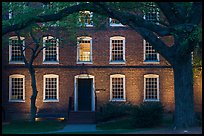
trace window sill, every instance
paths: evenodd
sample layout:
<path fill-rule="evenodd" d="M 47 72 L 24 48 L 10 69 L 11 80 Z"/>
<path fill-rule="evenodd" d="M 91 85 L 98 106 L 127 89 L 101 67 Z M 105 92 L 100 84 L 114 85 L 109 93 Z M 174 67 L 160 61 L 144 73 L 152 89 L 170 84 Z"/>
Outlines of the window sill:
<path fill-rule="evenodd" d="M 43 102 L 59 102 L 59 100 L 43 100 Z"/>
<path fill-rule="evenodd" d="M 157 61 L 144 61 L 143 64 L 159 64 L 161 62 Z"/>
<path fill-rule="evenodd" d="M 111 27 L 126 27 L 126 25 L 118 24 L 110 24 Z"/>
<path fill-rule="evenodd" d="M 123 61 L 110 61 L 109 64 L 125 64 L 127 62 Z"/>
<path fill-rule="evenodd" d="M 9 102 L 25 102 L 25 100 L 9 100 Z"/>
<path fill-rule="evenodd" d="M 126 99 L 113 99 L 111 100 L 108 101 L 115 102 L 126 102 Z"/>
<path fill-rule="evenodd" d="M 59 64 L 59 61 L 43 61 L 43 64 Z"/>
<path fill-rule="evenodd" d="M 23 62 L 13 61 L 9 61 L 9 64 L 26 64 Z"/>
<path fill-rule="evenodd" d="M 87 61 L 88 62 L 84 61 L 83 62 L 81 61 L 76 63 L 79 64 L 93 64 L 93 62 Z"/>
<path fill-rule="evenodd" d="M 146 102 L 159 102 L 161 100 L 157 99 L 146 99 L 142 101 Z"/>

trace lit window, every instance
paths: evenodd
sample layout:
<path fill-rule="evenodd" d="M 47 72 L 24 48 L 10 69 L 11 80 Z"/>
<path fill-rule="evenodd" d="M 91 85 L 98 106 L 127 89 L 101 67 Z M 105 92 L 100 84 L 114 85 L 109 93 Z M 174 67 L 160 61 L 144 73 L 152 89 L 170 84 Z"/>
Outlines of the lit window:
<path fill-rule="evenodd" d="M 59 101 L 58 92 L 59 94 L 58 90 L 59 91 L 58 89 L 59 77 L 58 75 L 50 74 L 48 75 L 44 75 L 44 95 L 43 99 L 44 97 L 43 101 L 46 102 L 57 102 Z"/>
<path fill-rule="evenodd" d="M 77 59 L 77 63 L 91 63 L 92 61 L 92 38 L 90 37 L 78 37 L 77 40 L 78 44 L 77 48 L 78 46 L 77 57 L 78 55 Z"/>
<path fill-rule="evenodd" d="M 144 101 L 159 101 L 159 75 L 151 74 L 147 74 L 149 75 L 144 75 Z"/>
<path fill-rule="evenodd" d="M 25 46 L 25 39 L 24 37 L 20 37 L 21 43 L 23 44 L 19 44 L 18 37 L 16 36 L 12 36 L 14 37 L 10 37 L 9 40 L 9 63 L 12 64 L 24 64 L 24 60 L 22 55 L 21 54 L 21 45 L 23 50 L 24 50 Z M 23 52 L 25 56 L 25 51 L 23 51 Z"/>
<path fill-rule="evenodd" d="M 113 101 L 125 101 L 125 75 L 117 74 L 113 75 L 111 75 L 110 78 L 110 100 Z"/>
<path fill-rule="evenodd" d="M 59 49 L 58 45 L 59 47 L 58 43 L 59 43 L 58 39 L 55 38 L 51 36 L 45 36 L 47 37 L 43 37 L 43 46 L 45 46 L 47 47 L 43 49 L 43 63 L 46 64 L 44 63 L 53 64 L 58 64 L 59 62 Z"/>
<path fill-rule="evenodd" d="M 110 64 L 125 64 L 125 38 L 120 36 L 114 36 L 116 37 L 111 37 L 110 40 Z"/>
<path fill-rule="evenodd" d="M 157 53 L 149 43 L 144 40 L 143 39 L 144 45 L 144 62 L 147 63 L 159 63 L 159 53 Z"/>
<path fill-rule="evenodd" d="M 110 26 L 125 26 L 119 22 L 119 21 L 115 19 L 109 18 Z"/>
<path fill-rule="evenodd" d="M 92 19 L 93 15 L 93 12 L 87 11 L 80 11 L 79 14 L 80 14 L 79 17 L 79 21 L 81 26 L 90 27 L 94 26 L 93 25 L 93 21 Z"/>
<path fill-rule="evenodd" d="M 9 101 L 12 102 L 25 102 L 25 76 L 23 75 L 16 75 L 18 74 L 9 76 Z"/>

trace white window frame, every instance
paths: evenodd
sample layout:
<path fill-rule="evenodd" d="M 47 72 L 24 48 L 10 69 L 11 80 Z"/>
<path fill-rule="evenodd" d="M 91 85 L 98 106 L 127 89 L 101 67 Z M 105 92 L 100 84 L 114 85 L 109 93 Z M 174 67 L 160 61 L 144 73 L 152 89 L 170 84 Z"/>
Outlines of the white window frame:
<path fill-rule="evenodd" d="M 10 75 L 9 78 L 9 102 L 25 102 L 25 76 L 20 74 L 12 74 L 14 75 Z M 12 97 L 12 78 L 23 78 L 23 100 L 13 100 Z"/>
<path fill-rule="evenodd" d="M 90 14 L 90 20 L 92 20 L 93 16 L 93 12 L 87 11 L 80 11 L 83 12 L 89 12 Z M 93 27 L 93 24 L 87 24 L 85 21 L 85 25 L 84 23 L 85 27 Z M 82 25 L 81 20 L 80 19 L 81 15 L 79 15 L 79 23 L 81 27 Z M 79 14 L 80 14 L 80 13 L 79 12 Z M 93 22 L 92 21 L 92 23 L 93 23 Z"/>
<path fill-rule="evenodd" d="M 12 58 L 12 47 L 11 40 L 18 40 L 18 37 L 17 36 L 13 36 L 9 38 L 9 64 L 25 64 L 23 60 L 21 61 L 15 61 L 11 60 Z M 23 53 L 25 57 L 25 49 L 24 51 L 25 47 L 25 37 L 20 37 L 20 40 L 23 40 L 23 51 L 24 49 Z"/>
<path fill-rule="evenodd" d="M 160 63 L 159 54 L 159 53 L 155 51 L 157 56 L 157 60 L 153 61 L 146 61 L 146 41 L 147 40 L 143 39 L 143 46 L 144 50 L 143 55 L 143 63 L 146 64 L 159 64 Z M 151 43 L 150 45 L 152 46 Z"/>
<path fill-rule="evenodd" d="M 112 23 L 112 18 L 109 18 L 109 22 L 110 26 L 115 27 L 120 27 L 123 26 L 121 27 L 127 26 L 122 24 L 123 23 L 115 24 L 117 23 Z"/>
<path fill-rule="evenodd" d="M 45 50 L 47 49 L 44 48 L 43 50 L 43 64 L 59 64 L 59 39 L 56 39 L 56 51 L 57 49 L 56 53 L 57 51 L 57 56 L 56 57 L 57 61 L 45 61 L 45 55 L 46 57 Z M 43 48 L 44 46 L 45 48 L 45 40 L 51 39 L 55 37 L 52 36 L 44 36 L 43 39 Z"/>
<path fill-rule="evenodd" d="M 45 74 L 47 75 L 43 75 L 43 102 L 59 102 L 59 75 L 53 74 Z M 49 100 L 45 99 L 45 92 L 46 82 L 46 78 L 57 78 L 57 99 L 52 99 L 54 100 L 49 99 L 47 99 Z"/>
<path fill-rule="evenodd" d="M 159 75 L 155 74 L 148 74 L 144 75 L 144 100 L 142 101 L 160 101 L 159 94 Z M 146 78 L 156 78 L 157 80 L 157 99 L 146 99 Z"/>
<path fill-rule="evenodd" d="M 110 100 L 108 101 L 126 101 L 126 90 L 125 87 L 126 89 L 125 84 L 125 75 L 119 74 L 113 74 L 115 75 L 110 75 Z M 113 99 L 112 92 L 112 79 L 114 78 L 123 78 L 123 99 Z"/>
<path fill-rule="evenodd" d="M 119 36 L 114 36 L 110 38 L 110 55 L 109 64 L 125 64 L 126 63 L 125 56 L 125 44 L 126 40 L 125 42 L 125 37 Z M 123 60 L 121 61 L 112 61 L 112 40 L 123 40 Z"/>
<path fill-rule="evenodd" d="M 77 58 L 76 63 L 79 64 L 93 64 L 92 55 L 92 38 L 87 36 L 80 36 L 82 37 L 77 37 Z M 90 40 L 90 61 L 80 61 L 80 45 L 78 41 L 79 40 Z"/>
<path fill-rule="evenodd" d="M 156 12 L 156 17 L 158 21 L 160 20 L 159 13 L 159 8 L 152 7 L 156 9 L 155 10 L 154 12 Z M 145 12 L 143 17 L 146 21 L 146 14 Z M 159 25 L 159 22 L 156 22 L 157 25 Z M 149 13 L 150 13 L 150 11 L 146 12 Z M 154 5 L 155 7 L 155 4 Z"/>

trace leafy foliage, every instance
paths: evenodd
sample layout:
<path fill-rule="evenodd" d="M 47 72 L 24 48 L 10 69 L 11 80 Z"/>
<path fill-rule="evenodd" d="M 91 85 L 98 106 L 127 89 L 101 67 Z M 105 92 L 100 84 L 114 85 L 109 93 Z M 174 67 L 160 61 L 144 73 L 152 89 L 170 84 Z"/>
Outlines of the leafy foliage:
<path fill-rule="evenodd" d="M 133 110 L 132 111 L 132 125 L 138 128 L 149 127 L 153 127 L 160 124 L 162 121 L 163 114 L 164 112 L 164 108 L 162 104 L 160 103 L 162 102 L 145 102 L 138 106 L 135 106 Z"/>

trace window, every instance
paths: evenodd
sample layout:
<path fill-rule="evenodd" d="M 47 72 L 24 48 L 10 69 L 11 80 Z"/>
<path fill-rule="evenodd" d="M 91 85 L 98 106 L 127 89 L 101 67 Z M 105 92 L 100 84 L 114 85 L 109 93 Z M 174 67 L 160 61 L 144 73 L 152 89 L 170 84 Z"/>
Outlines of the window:
<path fill-rule="evenodd" d="M 83 63 L 87 64 L 91 64 L 92 62 L 92 38 L 90 37 L 78 37 L 77 40 L 77 64 Z"/>
<path fill-rule="evenodd" d="M 151 74 L 147 74 L 149 75 L 144 75 L 144 101 L 159 101 L 159 75 Z"/>
<path fill-rule="evenodd" d="M 125 37 L 117 36 L 113 37 L 111 37 L 110 40 L 110 64 L 125 64 Z"/>
<path fill-rule="evenodd" d="M 160 24 L 158 23 L 159 19 L 159 8 L 157 8 L 155 4 L 152 2 L 147 2 L 149 3 L 145 5 L 148 7 L 146 12 L 145 10 L 144 19 L 150 21 L 151 22 L 155 22 L 153 23 Z"/>
<path fill-rule="evenodd" d="M 43 101 L 46 102 L 59 102 L 59 91 L 58 86 L 59 80 L 59 76 L 54 74 L 47 74 L 49 75 L 44 75 L 44 92 Z"/>
<path fill-rule="evenodd" d="M 110 100 L 113 101 L 125 101 L 126 97 L 125 99 L 125 75 L 117 74 L 113 75 L 111 75 L 110 78 Z"/>
<path fill-rule="evenodd" d="M 144 45 L 144 62 L 147 63 L 155 63 L 155 64 L 159 63 L 159 53 L 157 53 L 149 43 L 144 40 L 143 39 Z"/>
<path fill-rule="evenodd" d="M 110 26 L 125 26 L 119 22 L 119 21 L 115 19 L 109 18 Z"/>
<path fill-rule="evenodd" d="M 16 74 L 14 75 L 10 75 L 9 78 L 9 102 L 25 102 L 25 77 L 24 75 L 20 75 Z"/>
<path fill-rule="evenodd" d="M 80 14 L 79 17 L 80 26 L 91 27 L 93 26 L 93 22 L 92 18 L 93 16 L 93 12 L 87 11 L 80 11 L 79 14 Z"/>
<path fill-rule="evenodd" d="M 9 64 L 24 64 L 24 60 L 22 55 L 21 54 L 21 44 L 19 44 L 18 37 L 16 36 L 12 36 L 14 37 L 10 37 L 9 40 Z M 23 46 L 22 49 L 23 47 L 23 51 L 25 47 L 25 39 L 24 37 L 20 37 L 21 42 Z M 23 52 L 24 54 L 25 57 L 25 51 Z"/>
<path fill-rule="evenodd" d="M 43 49 L 43 64 L 59 64 L 59 49 L 58 45 L 59 47 L 58 43 L 59 45 L 59 40 L 51 36 L 45 36 L 47 37 L 43 37 L 43 46 L 47 46 L 47 47 Z"/>

